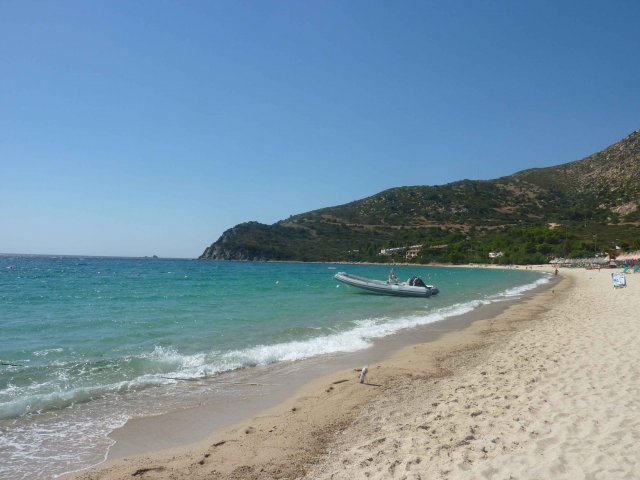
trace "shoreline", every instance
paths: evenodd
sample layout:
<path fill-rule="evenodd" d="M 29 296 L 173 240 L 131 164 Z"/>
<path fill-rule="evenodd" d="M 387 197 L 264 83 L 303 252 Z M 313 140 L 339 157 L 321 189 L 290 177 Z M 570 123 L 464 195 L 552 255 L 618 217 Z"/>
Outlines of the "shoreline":
<path fill-rule="evenodd" d="M 440 365 L 449 374 L 417 381 L 413 378 L 399 378 L 392 382 L 394 396 L 376 398 L 341 435 L 336 435 L 326 452 L 306 473 L 306 478 L 320 479 L 383 478 L 475 479 L 480 478 L 626 479 L 637 478 L 640 470 L 640 388 L 637 381 L 640 370 L 640 326 L 637 313 L 640 306 L 640 281 L 633 275 L 628 276 L 627 288 L 613 289 L 611 270 L 561 269 L 562 275 L 568 279 L 549 293 L 547 304 L 531 301 L 528 308 L 515 308 L 491 320 L 476 346 L 442 355 Z"/>
<path fill-rule="evenodd" d="M 247 470 L 259 467 L 290 472 L 281 478 L 294 478 L 301 475 L 313 459 L 320 455 L 334 434 L 353 422 L 360 409 L 381 394 L 394 377 L 407 375 L 417 360 L 429 359 L 416 370 L 415 375 L 430 377 L 443 375 L 438 366 L 438 357 L 476 344 L 489 323 L 509 312 L 531 302 L 537 303 L 545 293 L 567 282 L 551 283 L 528 292 L 519 298 L 484 306 L 462 315 L 446 319 L 446 328 L 439 322 L 395 335 L 393 339 L 379 342 L 369 351 L 340 355 L 341 359 L 329 359 L 328 371 L 317 368 L 322 360 L 301 361 L 299 369 L 289 372 L 297 380 L 269 401 L 255 403 L 248 409 L 244 408 L 227 422 L 202 429 L 201 420 L 219 412 L 220 405 L 207 405 L 201 408 L 133 420 L 111 436 L 117 440 L 105 462 L 86 470 L 66 474 L 63 478 L 119 478 L 133 474 L 129 471 L 133 465 L 140 465 L 135 471 L 150 468 L 144 478 L 164 478 L 171 471 L 172 478 L 194 478 L 193 464 L 200 467 L 211 462 L 216 464 L 215 478 L 233 478 L 241 467 L 245 473 L 237 478 L 254 478 Z M 195 441 L 192 436 L 172 445 L 162 441 L 172 427 L 185 422 L 199 429 L 202 440 Z M 370 364 L 367 385 L 358 384 L 358 374 L 352 366 L 366 362 Z M 145 436 L 161 440 L 149 442 L 142 450 L 131 446 L 145 442 Z M 247 458 L 256 458 L 253 465 L 237 464 Z M 267 454 L 272 444 L 279 445 L 277 450 L 284 452 Z M 195 452 L 206 452 L 196 461 Z M 273 478 L 263 472 L 259 478 Z M 534 270 L 549 272 L 545 267 Z M 233 449 L 222 446 L 235 444 Z"/>
<path fill-rule="evenodd" d="M 310 381 L 368 364 L 385 361 L 399 350 L 413 344 L 434 342 L 446 333 L 462 331 L 475 322 L 496 316 L 512 305 L 532 296 L 545 289 L 552 288 L 553 278 L 549 284 L 543 284 L 525 292 L 522 296 L 498 301 L 477 307 L 468 312 L 451 316 L 439 321 L 399 331 L 389 336 L 375 339 L 372 347 L 354 352 L 340 352 L 292 362 L 285 362 L 224 373 L 210 380 L 211 383 L 246 385 L 243 396 L 232 403 L 226 398 L 206 398 L 200 406 L 175 410 L 155 416 L 148 416 L 131 419 L 108 436 L 115 441 L 104 458 L 108 461 L 178 446 L 199 441 L 214 432 L 246 420 L 269 408 L 273 407 L 293 396 Z"/>

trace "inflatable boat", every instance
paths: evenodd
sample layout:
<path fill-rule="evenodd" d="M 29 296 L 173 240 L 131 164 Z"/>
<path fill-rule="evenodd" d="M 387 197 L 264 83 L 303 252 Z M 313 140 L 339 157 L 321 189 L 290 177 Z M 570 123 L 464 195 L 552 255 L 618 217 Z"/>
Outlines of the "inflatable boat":
<path fill-rule="evenodd" d="M 436 294 L 440 291 L 433 285 L 426 285 L 421 279 L 414 277 L 406 282 L 398 282 L 394 275 L 390 275 L 390 279 L 386 281 L 367 278 L 349 274 L 345 272 L 339 272 L 333 277 L 337 280 L 345 284 L 377 294 L 399 296 L 422 297 L 428 297 Z"/>

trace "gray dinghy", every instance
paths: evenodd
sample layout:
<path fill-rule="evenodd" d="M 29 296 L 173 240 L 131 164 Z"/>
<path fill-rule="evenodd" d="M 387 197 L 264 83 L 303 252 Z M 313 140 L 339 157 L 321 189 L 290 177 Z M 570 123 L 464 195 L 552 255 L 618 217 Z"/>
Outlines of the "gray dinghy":
<path fill-rule="evenodd" d="M 440 291 L 434 286 L 430 285 L 425 285 L 423 281 L 416 277 L 412 278 L 409 282 L 400 282 L 376 280 L 349 274 L 345 272 L 339 272 L 333 277 L 337 280 L 350 286 L 363 289 L 373 293 L 385 295 L 401 296 L 420 297 L 428 297 L 436 294 Z"/>

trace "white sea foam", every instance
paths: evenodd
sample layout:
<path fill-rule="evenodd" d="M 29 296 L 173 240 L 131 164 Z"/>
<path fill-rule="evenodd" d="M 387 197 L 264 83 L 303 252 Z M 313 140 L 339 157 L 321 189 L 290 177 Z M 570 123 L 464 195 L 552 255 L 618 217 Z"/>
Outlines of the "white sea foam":
<path fill-rule="evenodd" d="M 59 410 L 75 404 L 87 402 L 103 396 L 108 393 L 115 392 L 120 392 L 137 389 L 159 383 L 154 379 L 145 376 L 126 381 L 104 385 L 88 386 L 63 390 L 64 389 L 43 393 L 32 393 L 33 387 L 27 390 L 23 390 L 21 395 L 11 400 L 0 404 L 0 419 L 14 418 L 29 414 L 40 413 L 53 410 Z M 40 390 L 45 385 L 40 385 Z"/>
<path fill-rule="evenodd" d="M 310 339 L 267 345 L 260 345 L 245 349 L 228 352 L 219 357 L 216 363 L 205 366 L 212 373 L 219 373 L 230 370 L 251 366 L 272 364 L 277 362 L 301 360 L 321 355 L 343 352 L 353 352 L 370 347 L 375 339 L 385 337 L 406 329 L 413 328 L 444 320 L 450 317 L 465 314 L 482 305 L 491 303 L 487 300 L 476 300 L 442 308 L 426 314 L 409 315 L 394 319 L 388 318 L 372 318 L 355 322 L 354 328 L 343 332 L 315 337 Z"/>
<path fill-rule="evenodd" d="M 179 354 L 175 349 L 160 346 L 156 346 L 152 352 L 147 355 L 143 355 L 143 358 L 147 358 L 155 362 L 159 365 L 163 365 L 178 370 L 186 368 L 201 366 L 205 361 L 206 357 L 206 353 L 201 353 L 190 355 Z"/>
<path fill-rule="evenodd" d="M 73 412 L 69 421 L 61 421 L 57 415 L 41 415 L 38 420 L 14 424 L 4 430 L 0 436 L 0 451 L 3 460 L 0 464 L 0 478 L 20 480 L 45 479 L 58 477 L 62 473 L 77 469 L 79 465 L 88 466 L 104 460 L 108 447 L 114 443 L 107 435 L 115 429 L 122 426 L 129 418 L 112 411 L 89 409 L 91 410 Z"/>
<path fill-rule="evenodd" d="M 551 280 L 551 276 L 545 276 L 538 279 L 532 283 L 510 288 L 496 295 L 498 297 L 517 297 L 521 295 L 525 292 L 536 288 L 542 285 L 549 283 Z"/>
<path fill-rule="evenodd" d="M 38 351 L 33 352 L 33 355 L 37 357 L 42 356 L 46 356 L 50 354 L 51 353 L 58 353 L 63 352 L 63 348 L 52 348 L 50 349 L 46 349 Z"/>

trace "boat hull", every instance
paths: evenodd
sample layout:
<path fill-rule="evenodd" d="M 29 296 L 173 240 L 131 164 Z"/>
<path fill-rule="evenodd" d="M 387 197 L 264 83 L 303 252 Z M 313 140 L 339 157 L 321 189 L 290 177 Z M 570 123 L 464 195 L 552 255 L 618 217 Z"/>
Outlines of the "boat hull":
<path fill-rule="evenodd" d="M 347 285 L 362 289 L 372 293 L 383 295 L 413 297 L 428 297 L 438 293 L 438 289 L 433 286 L 420 287 L 416 286 L 411 286 L 403 283 L 395 284 L 373 279 L 351 275 L 345 272 L 339 272 L 333 277 L 337 280 Z"/>

